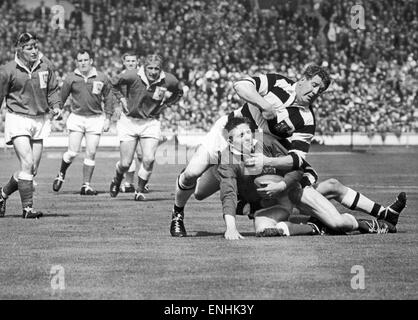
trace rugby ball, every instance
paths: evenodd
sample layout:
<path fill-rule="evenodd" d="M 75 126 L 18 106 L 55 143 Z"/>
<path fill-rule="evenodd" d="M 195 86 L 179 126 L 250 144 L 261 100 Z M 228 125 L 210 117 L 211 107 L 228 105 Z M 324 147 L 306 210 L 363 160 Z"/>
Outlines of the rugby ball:
<path fill-rule="evenodd" d="M 268 174 L 257 177 L 254 181 L 254 182 L 258 189 L 267 185 L 272 182 L 277 183 L 284 180 L 285 179 L 281 176 L 279 175 Z"/>

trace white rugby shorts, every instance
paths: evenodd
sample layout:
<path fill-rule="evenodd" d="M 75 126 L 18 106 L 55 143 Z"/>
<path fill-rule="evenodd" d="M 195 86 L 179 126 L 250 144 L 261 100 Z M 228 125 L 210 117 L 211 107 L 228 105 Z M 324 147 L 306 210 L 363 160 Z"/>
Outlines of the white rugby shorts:
<path fill-rule="evenodd" d="M 71 113 L 67 119 L 66 126 L 69 131 L 73 131 L 78 132 L 96 134 L 102 134 L 106 117 L 104 114 L 87 116 L 75 114 L 76 113 Z"/>
<path fill-rule="evenodd" d="M 159 120 L 155 119 L 143 119 L 130 117 L 122 113 L 120 118 L 117 123 L 117 129 L 119 141 L 128 141 L 135 140 L 139 138 L 154 138 L 159 140 L 161 137 L 161 124 Z"/>
<path fill-rule="evenodd" d="M 6 112 L 5 123 L 5 141 L 7 145 L 12 145 L 13 138 L 20 136 L 29 136 L 31 140 L 41 140 L 46 139 L 49 135 L 51 131 L 51 123 L 49 119 L 48 114 L 37 116 L 32 116 L 19 114 L 10 112 Z"/>

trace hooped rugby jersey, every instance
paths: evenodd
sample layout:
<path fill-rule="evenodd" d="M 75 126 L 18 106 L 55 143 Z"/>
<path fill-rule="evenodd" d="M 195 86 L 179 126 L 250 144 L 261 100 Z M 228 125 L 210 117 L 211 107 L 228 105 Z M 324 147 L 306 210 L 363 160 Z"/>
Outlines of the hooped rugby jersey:
<path fill-rule="evenodd" d="M 268 74 L 255 77 L 249 77 L 242 79 L 252 82 L 255 86 L 259 94 L 266 100 L 274 105 L 276 114 L 273 118 L 269 119 L 264 118 L 261 111 L 254 105 L 246 103 L 240 108 L 234 111 L 234 116 L 244 116 L 250 119 L 253 124 L 253 129 L 262 129 L 262 131 L 271 134 L 280 139 L 282 144 L 291 152 L 294 152 L 304 158 L 309 150 L 310 144 L 314 135 L 316 126 L 314 113 L 311 106 L 307 107 L 301 106 L 296 103 L 295 96 L 295 82 L 279 74 Z"/>
<path fill-rule="evenodd" d="M 317 182 L 318 176 L 312 167 L 304 161 L 315 133 L 316 123 L 314 114 L 311 106 L 307 107 L 299 105 L 296 103 L 295 82 L 279 74 L 266 74 L 254 77 L 247 77 L 241 80 L 253 83 L 258 93 L 269 102 L 274 105 L 275 113 L 273 117 L 266 119 L 258 107 L 249 103 L 245 103 L 242 107 L 232 112 L 229 116 L 243 116 L 249 118 L 252 124 L 251 129 L 255 130 L 259 129 L 278 138 L 280 143 L 287 149 L 289 154 L 296 155 L 299 160 L 300 167 L 305 167 L 304 184 L 307 185 Z"/>

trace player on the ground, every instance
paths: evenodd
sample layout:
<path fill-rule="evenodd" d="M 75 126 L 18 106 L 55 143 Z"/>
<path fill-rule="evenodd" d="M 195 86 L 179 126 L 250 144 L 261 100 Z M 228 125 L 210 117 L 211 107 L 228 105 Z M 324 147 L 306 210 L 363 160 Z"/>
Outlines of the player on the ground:
<path fill-rule="evenodd" d="M 16 42 L 16 52 L 14 60 L 0 67 L 0 101 L 6 98 L 5 139 L 6 144 L 13 145 L 20 164 L 19 170 L 13 174 L 8 183 L 0 189 L 0 217 L 5 216 L 6 206 L 6 200 L 12 193 L 19 190 L 23 211 L 22 218 L 38 218 L 42 216 L 42 212 L 33 209 L 33 178 L 37 173 L 43 151 L 43 140 L 49 136 L 51 130 L 50 113 L 59 118 L 61 104 L 58 83 L 52 64 L 39 50 L 37 36 L 25 32 L 20 35 Z"/>
<path fill-rule="evenodd" d="M 61 189 L 67 170 L 80 151 L 82 139 L 85 138 L 86 144 L 86 153 L 83 165 L 83 183 L 80 192 L 81 195 L 97 195 L 97 191 L 91 186 L 91 181 L 95 165 L 95 157 L 102 132 L 107 132 L 110 127 L 110 119 L 113 113 L 113 104 L 111 86 L 108 78 L 104 73 L 97 70 L 93 65 L 93 58 L 92 53 L 84 49 L 80 49 L 76 55 L 77 68 L 65 78 L 61 91 L 61 98 L 63 105 L 71 93 L 72 98 L 71 109 L 71 113 L 67 119 L 66 126 L 69 132 L 69 140 L 68 149 L 63 155 L 59 172 L 53 183 L 53 190 L 57 192 Z M 104 102 L 104 108 L 101 106 Z"/>
<path fill-rule="evenodd" d="M 262 171 L 267 172 L 281 167 L 269 166 L 246 166 L 246 159 L 251 158 L 248 151 L 252 143 L 252 135 L 245 118 L 230 118 L 225 127 L 227 131 L 229 147 L 221 153 L 221 163 L 218 167 L 218 175 L 216 170 L 208 170 L 202 178 L 197 188 L 201 193 L 202 198 L 205 189 L 213 191 L 217 182 L 218 189 L 220 180 L 221 198 L 223 202 L 223 209 L 228 215 L 225 219 L 227 226 L 227 231 L 225 235 L 226 239 L 237 239 L 241 238 L 235 226 L 235 213 L 237 209 L 238 191 L 241 199 L 252 203 L 256 209 L 254 222 L 257 235 L 263 236 L 307 234 L 318 234 L 320 229 L 326 229 L 334 233 L 341 233 L 357 231 L 364 233 L 395 233 L 399 215 L 406 204 L 406 197 L 403 202 L 401 196 L 386 210 L 386 214 L 378 219 L 357 219 L 350 214 L 340 214 L 332 204 L 312 186 L 307 186 L 303 188 L 291 185 L 298 180 L 297 171 L 292 171 L 286 174 L 287 170 L 280 172 L 285 177 L 282 181 L 272 182 L 261 188 L 257 189 L 258 194 L 254 190 L 254 176 Z M 269 156 L 273 159 L 285 155 L 287 151 L 278 144 L 278 141 L 265 134 L 262 140 L 263 148 L 258 147 L 252 150 Z M 295 225 L 287 221 L 292 209 L 287 194 L 301 211 L 316 218 L 318 222 L 310 224 L 310 227 Z M 346 187 L 341 185 L 337 188 L 328 189 L 338 196 L 338 190 Z M 212 186 L 206 184 L 211 181 L 215 181 Z M 270 204 L 269 200 L 277 201 Z M 254 146 L 260 146 L 259 141 Z M 259 195 L 263 196 L 261 202 Z M 207 178 L 210 174 L 213 178 Z"/>
<path fill-rule="evenodd" d="M 183 93 L 179 83 L 175 76 L 162 70 L 163 59 L 158 55 L 153 54 L 147 56 L 143 65 L 137 70 L 128 70 L 123 72 L 112 80 L 114 90 L 122 94 L 122 86 L 126 85 L 127 89 L 127 94 L 126 99 L 121 99 L 123 110 L 121 117 L 117 124 L 118 135 L 120 142 L 120 160 L 116 166 L 116 173 L 110 184 L 110 193 L 111 197 L 116 197 L 119 192 L 124 173 L 127 172 L 133 160 L 135 151 L 138 143 L 141 145 L 143 156 L 141 165 L 138 171 L 138 186 L 135 192 L 134 200 L 138 201 L 142 201 L 146 199 L 144 194 L 145 188 L 151 175 L 155 158 L 155 154 L 161 139 L 161 124 L 158 118 L 162 110 L 167 106 L 174 104 L 179 100 Z"/>
<path fill-rule="evenodd" d="M 308 150 L 315 131 L 315 119 L 311 105 L 328 87 L 330 83 L 330 77 L 324 69 L 316 65 L 310 65 L 304 70 L 302 78 L 295 82 L 279 74 L 267 74 L 254 77 L 248 77 L 234 83 L 234 88 L 239 96 L 248 102 L 228 116 L 221 117 L 214 125 L 194 154 L 187 166 L 177 179 L 174 205 L 170 230 L 172 236 L 182 237 L 187 235 L 184 225 L 184 208 L 189 198 L 195 191 L 197 179 L 212 165 L 218 163 L 218 154 L 228 146 L 222 131 L 229 117 L 235 117 L 245 116 L 251 120 L 252 130 L 259 128 L 281 140 L 284 145 L 289 151 L 289 155 L 281 158 L 281 164 L 292 168 L 294 163 L 301 165 Z M 304 179 L 313 179 L 312 175 L 306 174 Z"/>
<path fill-rule="evenodd" d="M 288 221 L 293 206 L 288 197 L 294 184 L 302 178 L 303 174 L 302 170 L 286 170 L 277 172 L 274 168 L 264 168 L 246 167 L 244 160 L 254 152 L 263 152 L 274 157 L 279 150 L 275 150 L 273 138 L 266 135 L 259 141 L 253 140 L 253 133 L 250 128 L 250 121 L 244 117 L 231 117 L 225 125 L 225 129 L 229 146 L 221 152 L 219 165 L 212 166 L 205 174 L 211 173 L 220 188 L 220 196 L 222 203 L 223 216 L 226 224 L 225 238 L 230 241 L 244 238 L 237 230 L 235 219 L 239 198 L 248 202 L 257 203 L 259 207 L 255 214 L 254 225 L 257 236 L 264 236 L 265 229 L 269 230 L 274 227 L 285 235 L 310 235 L 319 234 L 319 229 L 313 224 L 295 224 Z M 271 174 L 278 178 L 282 175 L 280 191 L 276 190 L 276 196 L 272 198 L 262 198 L 255 185 L 255 178 L 267 174 Z M 259 189 L 262 193 L 263 188 Z"/>

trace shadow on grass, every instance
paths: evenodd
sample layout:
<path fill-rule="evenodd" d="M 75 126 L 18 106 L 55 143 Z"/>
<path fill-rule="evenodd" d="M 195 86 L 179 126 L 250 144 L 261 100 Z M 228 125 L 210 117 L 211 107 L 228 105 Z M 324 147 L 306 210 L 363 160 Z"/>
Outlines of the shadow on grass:
<path fill-rule="evenodd" d="M 38 218 L 39 219 L 47 218 L 62 217 L 68 217 L 71 215 L 67 214 L 46 214 L 44 213 L 42 217 Z M 14 214 L 16 215 L 7 215 L 1 218 L 0 219 L 6 219 L 15 218 L 19 218 L 23 220 L 21 213 L 20 215 Z M 27 220 L 37 220 L 35 219 L 24 219 Z"/>
<path fill-rule="evenodd" d="M 197 231 L 196 234 L 192 235 L 188 235 L 188 237 L 205 237 L 220 236 L 224 237 L 224 232 L 213 232 L 201 231 Z M 255 233 L 253 232 L 242 232 L 241 235 L 245 237 L 255 237 Z"/>

